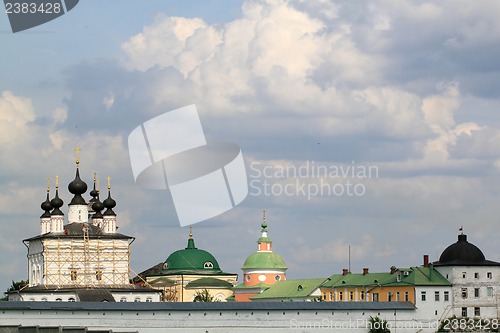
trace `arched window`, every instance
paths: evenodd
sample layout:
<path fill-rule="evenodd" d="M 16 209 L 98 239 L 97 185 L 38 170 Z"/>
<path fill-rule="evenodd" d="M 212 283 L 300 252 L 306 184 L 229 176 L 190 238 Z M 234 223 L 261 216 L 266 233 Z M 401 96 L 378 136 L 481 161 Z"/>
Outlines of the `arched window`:
<path fill-rule="evenodd" d="M 169 267 L 168 263 L 165 262 L 163 265 L 163 269 L 165 270 L 170 268 Z"/>
<path fill-rule="evenodd" d="M 278 275 L 276 275 L 275 278 L 276 281 L 280 281 L 281 277 Z"/>
<path fill-rule="evenodd" d="M 120 302 L 127 302 L 127 301 L 126 297 L 121 297 Z"/>
<path fill-rule="evenodd" d="M 209 269 L 214 268 L 213 263 L 209 261 L 208 261 L 204 263 L 204 267 L 205 269 Z"/>
<path fill-rule="evenodd" d="M 60 298 L 56 298 L 56 300 L 54 301 L 61 302 L 62 302 L 62 299 Z"/>
<path fill-rule="evenodd" d="M 152 302 L 152 297 L 147 297 L 146 302 Z"/>
<path fill-rule="evenodd" d="M 140 302 L 140 298 L 138 297 L 137 296 L 134 300 L 134 302 Z"/>
<path fill-rule="evenodd" d="M 72 297 L 68 299 L 68 302 L 75 302 L 75 298 Z"/>

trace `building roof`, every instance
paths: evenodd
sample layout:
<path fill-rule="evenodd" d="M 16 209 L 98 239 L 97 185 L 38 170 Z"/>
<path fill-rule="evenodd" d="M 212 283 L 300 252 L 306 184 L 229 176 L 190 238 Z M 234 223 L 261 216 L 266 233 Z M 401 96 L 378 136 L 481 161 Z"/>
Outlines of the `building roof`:
<path fill-rule="evenodd" d="M 103 289 L 77 289 L 76 292 L 80 302 L 115 302 L 115 300 L 113 296 L 109 290 Z"/>
<path fill-rule="evenodd" d="M 262 251 L 260 252 L 255 252 L 250 255 L 245 261 L 242 269 L 275 269 L 286 270 L 287 268 L 284 261 L 282 257 L 276 253 L 272 252 L 266 252 Z"/>
<path fill-rule="evenodd" d="M 52 311 L 56 310 L 111 311 L 142 311 L 146 312 L 151 311 L 221 311 L 227 310 L 280 311 L 295 311 L 300 310 L 319 311 L 323 310 L 332 311 L 355 310 L 400 310 L 415 311 L 415 305 L 410 302 L 108 302 L 37 302 L 15 301 L 9 301 L 7 302 L 0 302 L 0 310 Z"/>
<path fill-rule="evenodd" d="M 81 223 L 75 222 L 64 225 L 64 233 L 54 233 L 50 232 L 42 235 L 38 235 L 24 240 L 22 241 L 30 241 L 38 239 L 57 238 L 62 238 L 60 239 L 69 238 L 83 238 L 83 229 L 85 224 L 88 229 L 88 233 L 89 239 L 97 238 L 120 239 L 135 239 L 133 237 L 118 233 L 107 234 L 102 232 L 100 228 L 89 223 Z"/>
<path fill-rule="evenodd" d="M 333 274 L 328 280 L 323 283 L 322 287 L 340 288 L 341 287 L 397 286 L 413 285 L 414 286 L 433 285 L 448 286 L 452 284 L 445 278 L 431 265 L 428 267 L 415 267 L 394 269 L 396 270 L 392 273 L 388 272 L 376 273 L 357 274 L 349 273 L 344 275 L 342 274 Z"/>
<path fill-rule="evenodd" d="M 205 275 L 216 274 L 227 274 L 222 272 L 217 261 L 213 255 L 207 251 L 196 248 L 194 240 L 191 233 L 190 235 L 186 249 L 178 250 L 169 255 L 165 261 L 162 270 L 158 275 L 183 274 L 201 274 Z"/>
<path fill-rule="evenodd" d="M 463 234 L 459 234 L 457 242 L 450 245 L 443 251 L 438 261 L 433 264 L 436 266 L 500 266 L 500 263 L 487 260 L 481 250 L 473 244 L 467 241 L 467 235 Z"/>
<path fill-rule="evenodd" d="M 197 279 L 190 282 L 186 285 L 186 289 L 212 288 L 222 288 L 231 289 L 233 286 L 230 282 L 215 278 L 209 277 L 205 277 L 203 278 Z"/>
<path fill-rule="evenodd" d="M 324 278 L 314 278 L 312 279 L 281 280 L 275 283 L 263 292 L 254 296 L 250 297 L 250 299 L 271 299 L 275 298 L 279 299 L 283 298 L 287 298 L 291 299 L 296 298 L 304 298 L 309 296 L 322 285 L 322 283 L 328 279 Z"/>

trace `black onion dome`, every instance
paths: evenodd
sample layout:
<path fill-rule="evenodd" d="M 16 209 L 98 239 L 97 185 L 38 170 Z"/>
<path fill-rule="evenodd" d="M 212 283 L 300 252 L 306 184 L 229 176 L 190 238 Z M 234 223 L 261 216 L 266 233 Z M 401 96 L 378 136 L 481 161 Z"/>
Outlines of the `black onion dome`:
<path fill-rule="evenodd" d="M 87 205 L 84 198 L 80 195 L 87 191 L 87 184 L 83 181 L 81 179 L 79 174 L 79 170 L 77 167 L 75 179 L 68 185 L 68 189 L 70 193 L 74 194 L 74 196 L 69 204 L 70 205 Z"/>
<path fill-rule="evenodd" d="M 94 218 L 102 218 L 102 214 L 101 212 L 105 207 L 103 203 L 101 201 L 100 203 L 99 197 L 96 197 L 94 202 L 92 205 L 92 210 L 94 210 L 95 211 Z"/>
<path fill-rule="evenodd" d="M 98 195 L 100 193 L 96 190 L 95 185 L 94 183 L 94 187 L 93 190 L 91 190 L 89 194 L 93 197 L 94 200 Z"/>
<path fill-rule="evenodd" d="M 104 207 L 107 208 L 107 209 L 104 214 L 105 215 L 116 215 L 112 209 L 113 208 L 116 206 L 116 202 L 115 200 L 111 198 L 111 194 L 109 190 L 108 192 L 108 198 L 105 199 L 103 203 Z"/>
<path fill-rule="evenodd" d="M 80 195 L 86 192 L 88 187 L 86 183 L 80 179 L 79 170 L 77 167 L 75 179 L 68 185 L 68 188 L 69 192 L 75 195 Z"/>
<path fill-rule="evenodd" d="M 51 206 L 54 208 L 51 214 L 52 215 L 64 215 L 60 209 L 60 207 L 62 207 L 64 203 L 62 199 L 59 198 L 58 193 L 58 189 L 56 189 L 56 193 L 54 198 L 50 201 Z"/>
<path fill-rule="evenodd" d="M 47 194 L 46 199 L 45 201 L 41 203 L 41 209 L 45 211 L 41 216 L 41 218 L 46 217 L 50 217 L 50 210 L 53 208 L 49 199 L 49 193 L 47 190 Z"/>
<path fill-rule="evenodd" d="M 467 241 L 467 236 L 463 234 L 459 234 L 457 243 L 452 244 L 445 249 L 440 256 L 439 261 L 434 263 L 434 265 L 439 266 L 454 266 L 452 265 L 461 266 L 499 266 L 500 263 L 495 262 L 487 260 L 486 259 L 482 251 L 476 246 L 472 244 Z"/>

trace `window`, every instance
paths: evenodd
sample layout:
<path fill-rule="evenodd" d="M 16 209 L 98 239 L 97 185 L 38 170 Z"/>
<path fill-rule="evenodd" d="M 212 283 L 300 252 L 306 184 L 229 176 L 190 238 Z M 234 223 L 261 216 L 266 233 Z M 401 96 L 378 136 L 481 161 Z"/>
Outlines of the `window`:
<path fill-rule="evenodd" d="M 47 298 L 45 298 L 45 297 L 40 300 L 46 302 L 48 301 Z"/>
<path fill-rule="evenodd" d="M 466 279 L 467 275 L 466 276 L 466 272 L 462 272 L 462 278 Z"/>
<path fill-rule="evenodd" d="M 137 296 L 134 300 L 134 302 L 140 302 L 140 298 L 138 297 Z"/>
<path fill-rule="evenodd" d="M 465 299 L 467 298 L 467 288 L 462 288 L 461 291 L 462 298 Z"/>
<path fill-rule="evenodd" d="M 400 299 L 400 292 L 396 292 L 396 301 L 398 301 L 399 303 Z"/>
<path fill-rule="evenodd" d="M 409 301 L 409 291 L 408 293 L 406 290 L 405 294 L 404 298 L 405 296 L 405 301 Z"/>
<path fill-rule="evenodd" d="M 492 272 L 487 272 L 487 277 L 488 279 L 492 279 Z"/>
<path fill-rule="evenodd" d="M 479 298 L 480 296 L 480 288 L 474 288 L 474 296 L 475 298 Z"/>
<path fill-rule="evenodd" d="M 68 299 L 68 302 L 75 302 L 75 298 L 72 297 Z"/>
<path fill-rule="evenodd" d="M 246 275 L 246 277 L 245 277 L 247 281 L 250 281 L 251 278 L 250 275 Z"/>
<path fill-rule="evenodd" d="M 474 273 L 474 278 L 477 279 L 479 279 L 479 273 L 477 272 Z"/>
<path fill-rule="evenodd" d="M 487 296 L 489 297 L 493 297 L 493 287 L 487 287 Z"/>
<path fill-rule="evenodd" d="M 401 272 L 398 272 L 397 275 L 397 282 L 401 282 Z"/>
<path fill-rule="evenodd" d="M 440 299 L 440 292 L 439 291 L 435 291 L 435 301 L 439 301 Z"/>
<path fill-rule="evenodd" d="M 349 294 L 349 298 L 351 301 L 354 300 L 354 293 L 352 290 Z"/>
<path fill-rule="evenodd" d="M 329 294 L 329 300 L 332 301 L 333 299 L 333 294 L 331 291 Z"/>
<path fill-rule="evenodd" d="M 449 301 L 449 291 L 444 291 L 444 301 L 447 302 Z"/>
<path fill-rule="evenodd" d="M 169 269 L 169 267 L 168 263 L 165 262 L 163 265 L 163 269 L 165 270 Z"/>
<path fill-rule="evenodd" d="M 475 307 L 474 310 L 474 316 L 480 316 L 480 307 Z"/>
<path fill-rule="evenodd" d="M 204 263 L 204 267 L 205 269 L 209 269 L 214 268 L 213 263 L 209 261 Z"/>
<path fill-rule="evenodd" d="M 127 301 L 126 297 L 121 297 L 120 302 L 127 302 Z"/>
<path fill-rule="evenodd" d="M 373 293 L 373 302 L 378 302 L 379 300 L 379 294 L 377 293 Z"/>
<path fill-rule="evenodd" d="M 324 292 L 323 295 L 323 300 L 326 300 L 326 292 Z"/>
<path fill-rule="evenodd" d="M 276 281 L 280 281 L 281 277 L 278 275 L 276 275 L 275 278 Z"/>
<path fill-rule="evenodd" d="M 147 297 L 146 302 L 152 302 L 152 297 Z"/>
<path fill-rule="evenodd" d="M 392 300 L 393 293 L 392 292 L 388 292 L 388 302 L 391 302 Z"/>
<path fill-rule="evenodd" d="M 102 272 L 101 270 L 97 270 L 96 273 L 96 280 L 101 281 L 102 279 Z"/>
<path fill-rule="evenodd" d="M 339 292 L 339 300 L 342 301 L 343 299 L 343 292 Z"/>
<path fill-rule="evenodd" d="M 71 281 L 76 281 L 77 279 L 77 271 L 75 270 L 71 270 L 70 275 Z"/>
<path fill-rule="evenodd" d="M 423 291 L 421 293 L 421 299 L 422 301 L 426 301 L 426 293 L 427 292 Z"/>
<path fill-rule="evenodd" d="M 61 302 L 62 302 L 62 299 L 60 298 L 56 298 L 56 300 L 54 301 Z"/>
<path fill-rule="evenodd" d="M 466 307 L 462 307 L 462 309 L 461 313 L 462 317 L 467 317 L 467 309 Z"/>
<path fill-rule="evenodd" d="M 363 291 L 361 291 L 360 295 L 360 299 L 363 300 L 365 299 L 365 292 Z"/>

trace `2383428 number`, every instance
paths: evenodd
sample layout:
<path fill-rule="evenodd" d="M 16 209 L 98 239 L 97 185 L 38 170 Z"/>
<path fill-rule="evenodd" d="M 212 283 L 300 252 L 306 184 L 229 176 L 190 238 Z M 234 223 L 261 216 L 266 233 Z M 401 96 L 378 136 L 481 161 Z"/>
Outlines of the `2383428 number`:
<path fill-rule="evenodd" d="M 15 2 L 11 3 L 11 2 L 5 3 L 5 10 L 7 14 L 58 14 L 62 12 L 61 3 L 48 3 L 50 2 L 44 3 L 45 2 L 37 3 L 30 3 L 22 2 L 24 3 Z"/>

